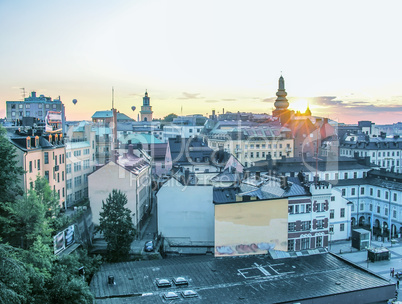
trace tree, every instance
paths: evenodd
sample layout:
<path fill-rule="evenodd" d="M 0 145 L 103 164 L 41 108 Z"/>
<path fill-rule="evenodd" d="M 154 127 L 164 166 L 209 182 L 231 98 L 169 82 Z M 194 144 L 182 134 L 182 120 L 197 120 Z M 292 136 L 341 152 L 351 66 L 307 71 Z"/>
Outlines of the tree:
<path fill-rule="evenodd" d="M 6 136 L 6 130 L 0 125 L 0 202 L 13 202 L 18 195 L 22 195 L 22 189 L 20 185 L 20 179 L 24 172 L 22 167 L 17 166 L 16 154 L 16 150 L 14 146 L 10 143 Z M 0 211 L 1 214 L 1 208 Z"/>
<path fill-rule="evenodd" d="M 100 212 L 100 224 L 99 229 L 102 233 L 107 243 L 107 250 L 108 252 L 107 257 L 109 261 L 120 261 L 128 259 L 131 243 L 134 241 L 135 231 L 131 216 L 131 211 L 127 208 L 123 207 L 127 204 L 127 196 L 119 190 L 114 189 L 109 195 L 106 201 L 102 201 L 102 212 Z"/>
<path fill-rule="evenodd" d="M 164 117 L 163 121 L 166 122 L 172 122 L 174 118 L 176 118 L 179 116 L 173 113 L 170 114 Z"/>

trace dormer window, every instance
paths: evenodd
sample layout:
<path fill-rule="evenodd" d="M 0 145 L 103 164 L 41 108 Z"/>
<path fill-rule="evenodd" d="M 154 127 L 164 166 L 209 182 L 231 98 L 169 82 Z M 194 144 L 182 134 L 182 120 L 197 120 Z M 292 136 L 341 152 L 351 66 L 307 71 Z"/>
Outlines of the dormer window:
<path fill-rule="evenodd" d="M 52 140 L 52 135 L 49 135 L 49 141 L 51 144 Z"/>
<path fill-rule="evenodd" d="M 39 147 L 39 138 L 37 135 L 35 138 L 35 146 L 36 148 Z"/>
<path fill-rule="evenodd" d="M 31 138 L 28 136 L 26 139 L 26 145 L 27 149 L 30 149 L 31 147 Z"/>

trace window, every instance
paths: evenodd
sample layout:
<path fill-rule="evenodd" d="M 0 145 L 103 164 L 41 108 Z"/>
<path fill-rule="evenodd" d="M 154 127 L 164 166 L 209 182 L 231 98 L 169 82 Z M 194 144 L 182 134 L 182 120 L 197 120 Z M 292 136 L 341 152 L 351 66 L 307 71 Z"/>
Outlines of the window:
<path fill-rule="evenodd" d="M 38 158 L 37 163 L 38 170 L 40 170 L 40 158 L 39 160 Z"/>
<path fill-rule="evenodd" d="M 75 199 L 76 201 L 81 199 L 81 190 L 77 191 L 75 193 Z"/>
<path fill-rule="evenodd" d="M 370 196 L 373 196 L 373 188 L 370 188 Z"/>
<path fill-rule="evenodd" d="M 48 152 L 44 152 L 44 162 L 45 164 L 49 164 L 49 159 Z"/>
<path fill-rule="evenodd" d="M 49 171 L 45 171 L 45 177 L 49 183 Z"/>
<path fill-rule="evenodd" d="M 351 194 L 353 197 L 356 193 L 355 194 L 356 191 L 355 190 L 357 189 L 353 188 L 351 190 Z"/>
<path fill-rule="evenodd" d="M 341 208 L 340 211 L 340 217 L 343 218 L 345 217 L 345 208 Z"/>
<path fill-rule="evenodd" d="M 81 162 L 80 161 L 75 163 L 74 164 L 74 172 L 80 171 L 81 169 Z"/>
<path fill-rule="evenodd" d="M 377 197 L 380 198 L 381 196 L 381 192 L 379 189 L 377 192 Z"/>
<path fill-rule="evenodd" d="M 364 195 L 365 191 L 364 189 L 366 188 L 362 187 L 360 190 L 360 194 L 363 195 Z"/>
<path fill-rule="evenodd" d="M 308 238 L 302 238 L 301 241 L 301 248 L 302 250 L 309 249 L 310 245 L 310 239 Z"/>
<path fill-rule="evenodd" d="M 288 240 L 288 251 L 294 251 L 295 249 L 294 244 L 295 246 L 295 244 L 294 240 Z"/>
<path fill-rule="evenodd" d="M 85 148 L 83 154 L 85 155 L 89 155 L 90 154 L 90 150 L 88 147 L 86 150 Z"/>
<path fill-rule="evenodd" d="M 322 236 L 318 236 L 317 238 L 316 236 L 316 247 L 322 247 L 323 245 L 323 240 Z"/>
<path fill-rule="evenodd" d="M 289 232 L 294 231 L 295 231 L 295 223 L 293 222 L 289 223 L 288 224 L 288 231 L 291 231 Z"/>
<path fill-rule="evenodd" d="M 329 229 L 329 233 L 332 234 L 333 234 L 334 230 L 334 226 L 332 225 L 330 225 Z"/>
<path fill-rule="evenodd" d="M 72 179 L 67 179 L 66 184 L 67 190 L 71 189 L 72 187 Z"/>
<path fill-rule="evenodd" d="M 334 209 L 331 209 L 330 212 L 330 219 L 334 219 Z"/>
<path fill-rule="evenodd" d="M 370 212 L 374 211 L 373 210 L 373 205 L 371 204 L 370 203 L 369 208 Z"/>
<path fill-rule="evenodd" d="M 342 196 L 346 196 L 346 189 L 342 189 Z"/>
<path fill-rule="evenodd" d="M 250 158 L 253 158 L 254 156 L 253 152 L 250 152 Z"/>
<path fill-rule="evenodd" d="M 256 157 L 259 158 L 259 152 L 256 152 Z"/>
<path fill-rule="evenodd" d="M 71 172 L 71 164 L 67 164 L 66 167 L 66 174 L 72 173 Z"/>
<path fill-rule="evenodd" d="M 325 180 L 328 181 L 329 179 L 329 175 L 327 172 L 325 175 Z"/>
<path fill-rule="evenodd" d="M 345 229 L 345 225 L 346 224 L 342 223 L 340 225 L 340 231 L 344 231 Z"/>
<path fill-rule="evenodd" d="M 75 187 L 80 186 L 82 182 L 82 177 L 80 176 L 78 176 L 74 178 L 74 183 Z"/>
<path fill-rule="evenodd" d="M 380 214 L 380 206 L 377 206 L 377 213 Z"/>
<path fill-rule="evenodd" d="M 396 210 L 393 210 L 393 218 L 396 218 L 397 213 Z"/>
<path fill-rule="evenodd" d="M 344 174 L 344 179 L 348 179 L 348 173 L 346 171 Z"/>
<path fill-rule="evenodd" d="M 393 198 L 394 201 L 397 201 L 397 193 L 394 193 Z"/>
<path fill-rule="evenodd" d="M 335 173 L 335 180 L 338 180 L 339 178 L 339 173 Z"/>
<path fill-rule="evenodd" d="M 73 152 L 73 153 L 75 157 L 81 156 L 81 150 L 77 150 Z"/>
<path fill-rule="evenodd" d="M 64 171 L 62 171 L 62 181 L 64 181 Z"/>
<path fill-rule="evenodd" d="M 254 144 L 250 144 L 250 149 L 254 149 Z"/>
<path fill-rule="evenodd" d="M 331 201 L 335 201 L 335 196 L 331 196 Z"/>
<path fill-rule="evenodd" d="M 363 211 L 364 209 L 364 204 L 362 204 L 364 203 L 360 204 L 360 211 Z"/>
<path fill-rule="evenodd" d="M 310 230 L 311 228 L 311 222 L 309 221 L 302 221 L 301 224 L 301 230 Z"/>
<path fill-rule="evenodd" d="M 357 179 L 357 172 L 354 172 L 354 179 Z"/>
<path fill-rule="evenodd" d="M 295 205 L 295 213 L 298 214 L 299 212 L 299 205 Z"/>
<path fill-rule="evenodd" d="M 29 172 L 32 173 L 32 161 L 29 161 Z"/>
<path fill-rule="evenodd" d="M 288 206 L 288 210 L 289 214 L 293 214 L 294 212 L 294 207 L 295 206 L 292 205 Z"/>
<path fill-rule="evenodd" d="M 90 167 L 90 163 L 89 159 L 85 160 L 84 159 L 83 166 L 84 170 L 89 168 Z"/>
<path fill-rule="evenodd" d="M 322 229 L 324 224 L 324 220 L 317 220 L 316 224 L 316 228 L 318 229 Z"/>
<path fill-rule="evenodd" d="M 388 208 L 386 208 L 384 209 L 385 215 L 386 216 L 388 216 Z"/>
<path fill-rule="evenodd" d="M 389 193 L 387 190 L 385 193 L 385 199 L 389 200 L 388 199 L 389 197 Z"/>

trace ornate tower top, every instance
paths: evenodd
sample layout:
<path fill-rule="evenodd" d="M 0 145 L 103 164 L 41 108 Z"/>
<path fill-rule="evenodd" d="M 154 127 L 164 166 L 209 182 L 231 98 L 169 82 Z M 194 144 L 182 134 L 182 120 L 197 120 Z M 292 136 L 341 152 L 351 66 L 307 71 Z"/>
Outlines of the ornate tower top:
<path fill-rule="evenodd" d="M 276 110 L 287 110 L 289 103 L 286 97 L 287 95 L 285 88 L 284 79 L 281 74 L 281 76 L 279 79 L 279 87 L 277 93 L 276 92 L 277 98 L 274 104 Z"/>
<path fill-rule="evenodd" d="M 143 105 L 145 106 L 149 106 L 150 104 L 150 97 L 149 99 L 147 91 L 146 89 L 145 96 L 143 98 Z"/>

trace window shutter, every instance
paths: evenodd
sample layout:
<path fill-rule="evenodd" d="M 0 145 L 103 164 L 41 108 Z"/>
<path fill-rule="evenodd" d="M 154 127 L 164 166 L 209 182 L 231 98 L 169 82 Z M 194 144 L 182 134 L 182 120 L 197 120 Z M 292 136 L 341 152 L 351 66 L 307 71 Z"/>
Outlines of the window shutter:
<path fill-rule="evenodd" d="M 313 212 L 317 212 L 317 206 L 318 208 L 317 204 L 317 201 L 314 201 L 313 206 Z"/>
<path fill-rule="evenodd" d="M 323 223 L 324 228 L 327 228 L 328 226 L 328 218 L 325 218 L 324 221 L 324 225 Z"/>
<path fill-rule="evenodd" d="M 328 211 L 329 205 L 328 200 L 325 200 L 325 204 L 324 207 L 325 211 Z"/>
<path fill-rule="evenodd" d="M 313 221 L 313 229 L 316 229 L 317 227 L 317 221 L 315 218 Z"/>

